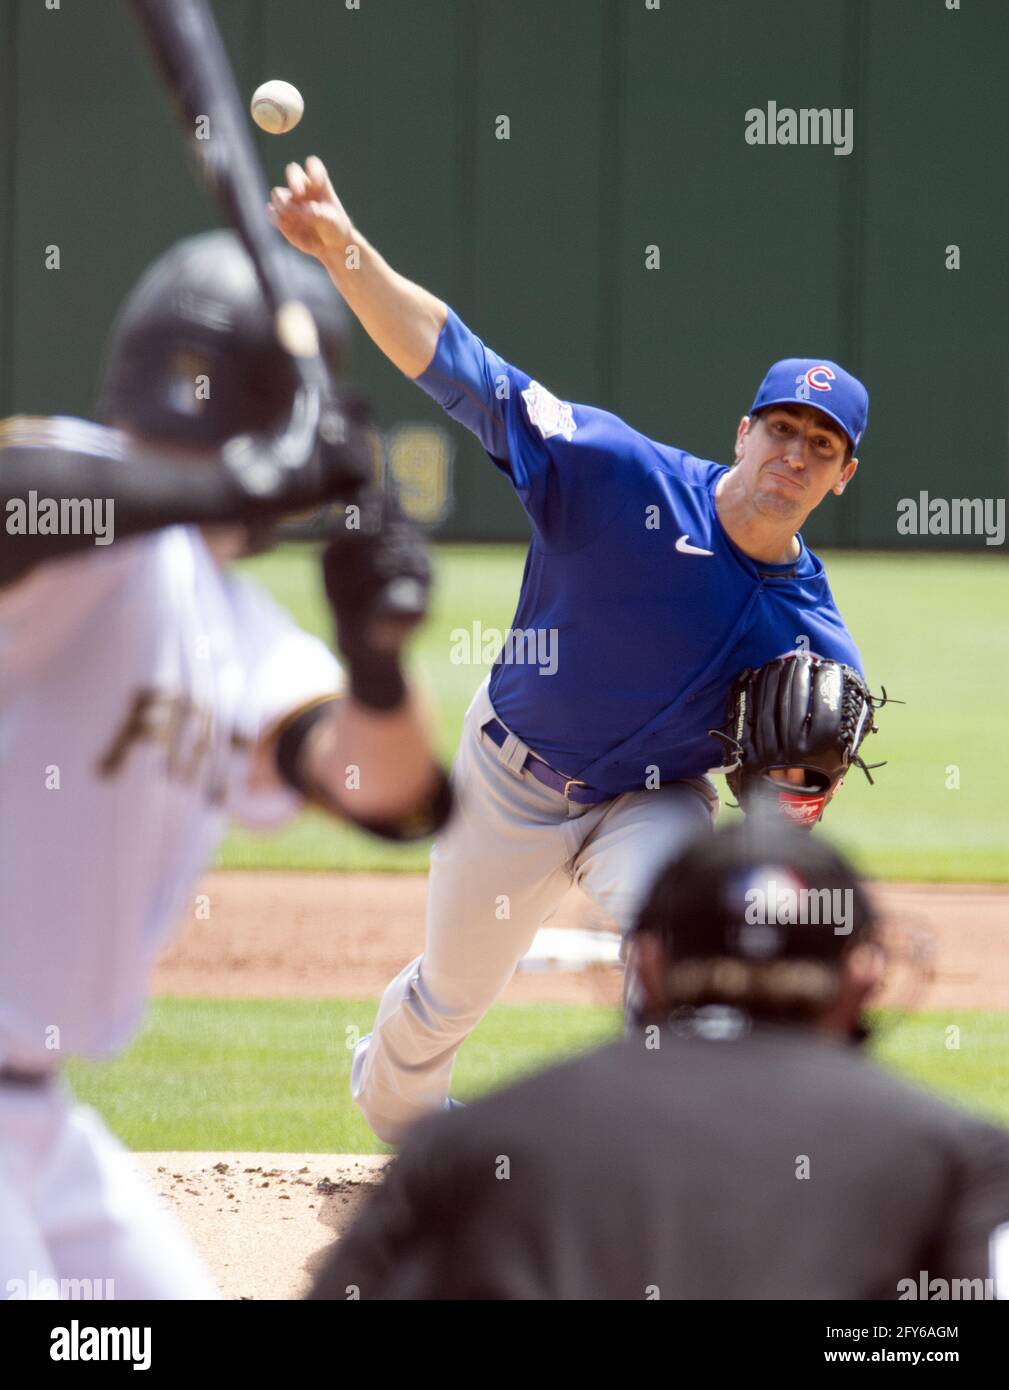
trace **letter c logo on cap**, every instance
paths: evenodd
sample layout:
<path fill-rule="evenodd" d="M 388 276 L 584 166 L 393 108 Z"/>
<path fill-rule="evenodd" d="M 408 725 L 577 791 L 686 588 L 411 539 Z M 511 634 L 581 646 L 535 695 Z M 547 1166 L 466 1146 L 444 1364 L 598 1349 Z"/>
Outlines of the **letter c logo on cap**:
<path fill-rule="evenodd" d="M 829 383 L 835 379 L 835 372 L 826 365 L 819 365 L 808 370 L 805 375 L 806 382 L 813 390 L 830 392 L 831 388 Z"/>

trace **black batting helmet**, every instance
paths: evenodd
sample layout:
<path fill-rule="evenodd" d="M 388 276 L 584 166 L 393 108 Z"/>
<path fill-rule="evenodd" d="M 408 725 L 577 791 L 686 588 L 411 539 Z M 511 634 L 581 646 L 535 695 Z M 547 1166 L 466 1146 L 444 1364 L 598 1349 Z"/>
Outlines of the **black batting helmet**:
<path fill-rule="evenodd" d="M 151 438 L 200 447 L 217 447 L 235 435 L 271 430 L 289 416 L 297 384 L 290 357 L 278 344 L 271 313 L 263 297 L 251 260 L 235 232 L 216 230 L 179 241 L 149 267 L 125 300 L 110 335 L 99 402 L 99 417 Z M 290 289 L 311 311 L 319 328 L 320 350 L 338 382 L 346 365 L 349 313 L 325 271 L 313 260 L 284 247 Z"/>

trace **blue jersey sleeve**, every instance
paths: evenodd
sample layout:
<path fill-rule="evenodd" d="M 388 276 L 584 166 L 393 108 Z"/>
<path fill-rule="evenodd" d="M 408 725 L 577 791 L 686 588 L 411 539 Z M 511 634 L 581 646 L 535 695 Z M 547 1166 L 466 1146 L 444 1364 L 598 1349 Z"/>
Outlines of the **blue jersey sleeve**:
<path fill-rule="evenodd" d="M 509 477 L 543 544 L 555 549 L 585 544 L 613 517 L 615 508 L 627 505 L 629 475 L 650 471 L 660 463 L 655 445 L 614 415 L 594 407 L 565 402 L 485 346 L 450 308 L 431 365 L 415 380 L 446 412 L 476 435 L 493 461 Z"/>

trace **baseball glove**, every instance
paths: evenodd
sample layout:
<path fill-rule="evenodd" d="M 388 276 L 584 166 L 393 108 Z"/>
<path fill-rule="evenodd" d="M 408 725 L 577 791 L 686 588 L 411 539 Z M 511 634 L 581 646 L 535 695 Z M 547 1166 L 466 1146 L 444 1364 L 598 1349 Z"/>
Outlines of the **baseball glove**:
<path fill-rule="evenodd" d="M 850 666 L 806 652 L 789 653 L 740 674 L 730 693 L 727 726 L 710 732 L 722 741 L 733 761 L 721 769 L 744 812 L 752 810 L 757 800 L 769 800 L 787 818 L 805 827 L 817 824 L 851 764 L 861 769 L 871 783 L 870 769 L 884 764 L 867 765 L 857 751 L 867 735 L 875 731 L 874 714 L 887 700 L 885 689 L 881 698 L 873 697 L 859 673 Z M 802 769 L 802 783 L 784 780 L 785 769 Z"/>

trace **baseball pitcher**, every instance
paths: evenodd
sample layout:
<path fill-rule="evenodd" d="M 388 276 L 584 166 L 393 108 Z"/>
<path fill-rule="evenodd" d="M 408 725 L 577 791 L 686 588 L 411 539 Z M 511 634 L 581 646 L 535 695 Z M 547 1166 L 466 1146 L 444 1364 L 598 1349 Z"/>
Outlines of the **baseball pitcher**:
<path fill-rule="evenodd" d="M 351 221 L 318 158 L 287 169 L 287 186 L 273 190 L 273 216 L 291 244 L 321 260 L 353 312 L 389 360 L 478 437 L 525 507 L 533 531 L 512 632 L 551 634 L 550 669 L 533 659 L 539 642 L 503 653 L 469 708 L 454 771 L 460 814 L 432 850 L 425 951 L 391 982 L 371 1033 L 354 1053 L 353 1092 L 375 1133 L 392 1142 L 425 1111 L 447 1104 L 454 1053 L 497 996 L 572 882 L 625 930 L 661 865 L 698 826 L 710 825 L 719 801 L 709 771 L 725 769 L 744 806 L 761 794 L 804 825 L 816 822 L 872 726 L 873 702 L 863 683 L 859 654 L 834 602 L 823 566 L 798 534 L 806 517 L 827 498 L 840 497 L 853 479 L 868 409 L 866 388 L 834 361 L 796 358 L 772 365 L 736 432 L 732 468 L 646 438 L 606 410 L 564 401 L 484 345 L 445 303 L 392 270 Z"/>

